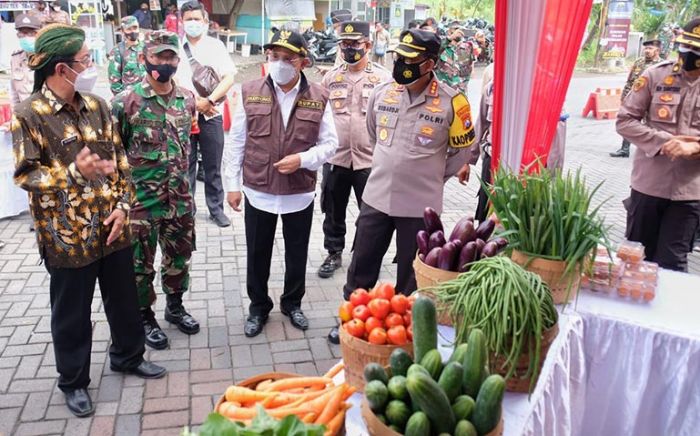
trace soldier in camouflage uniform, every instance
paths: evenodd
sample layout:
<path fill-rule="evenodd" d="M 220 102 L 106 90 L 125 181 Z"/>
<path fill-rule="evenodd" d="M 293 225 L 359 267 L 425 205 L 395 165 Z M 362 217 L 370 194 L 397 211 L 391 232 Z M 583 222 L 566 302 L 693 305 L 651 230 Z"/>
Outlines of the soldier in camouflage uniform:
<path fill-rule="evenodd" d="M 644 47 L 643 51 L 644 56 L 637 59 L 632 66 L 621 95 L 622 100 L 624 100 L 631 90 L 634 83 L 642 74 L 647 68 L 662 61 L 660 55 L 660 51 L 662 44 L 660 40 L 649 40 L 642 43 Z M 623 138 L 623 140 L 621 148 L 614 152 L 610 153 L 610 157 L 629 157 L 630 143 L 629 141 Z"/>
<path fill-rule="evenodd" d="M 468 83 L 471 76 L 475 59 L 473 42 L 465 40 L 459 22 L 453 22 L 448 29 L 447 34 L 447 44 L 444 48 L 440 56 L 438 64 L 435 71 L 437 78 L 454 89 L 461 92 L 466 95 Z"/>
<path fill-rule="evenodd" d="M 155 275 L 154 260 L 158 243 L 162 251 L 161 276 L 162 287 L 167 299 L 165 318 L 187 335 L 199 332 L 199 324 L 183 307 L 182 296 L 189 286 L 189 270 L 191 255 L 195 245 L 193 203 L 188 178 L 188 160 L 192 119 L 195 114 L 195 98 L 191 92 L 176 85 L 172 79 L 179 63 L 177 34 L 165 31 L 155 31 L 147 35 L 143 51 L 138 60 L 145 65 L 146 75 L 143 80 L 114 98 L 112 111 L 121 134 L 131 169 L 136 195 L 130 211 L 130 228 L 132 235 L 136 280 L 147 345 L 160 350 L 168 346 L 168 338 L 158 325 L 151 307 L 156 299 L 153 283 Z"/>
<path fill-rule="evenodd" d="M 145 68 L 143 64 L 139 62 L 138 56 L 143 50 L 143 42 L 139 40 L 139 25 L 135 16 L 127 16 L 121 19 L 121 25 L 124 38 L 118 45 L 114 47 L 109 56 L 110 60 L 108 68 L 108 76 L 110 84 L 110 90 L 115 95 L 123 91 L 134 84 L 141 82 L 145 74 Z"/>

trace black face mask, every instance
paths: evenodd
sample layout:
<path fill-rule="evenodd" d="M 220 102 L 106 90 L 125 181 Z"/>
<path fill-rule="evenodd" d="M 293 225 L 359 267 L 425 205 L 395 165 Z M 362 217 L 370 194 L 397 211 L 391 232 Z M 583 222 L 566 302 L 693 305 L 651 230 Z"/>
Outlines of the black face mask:
<path fill-rule="evenodd" d="M 413 83 L 425 74 L 428 72 L 421 74 L 420 72 L 420 68 L 427 60 L 420 63 L 412 64 L 406 64 L 404 59 L 397 59 L 394 64 L 392 76 L 396 82 L 403 85 L 407 85 Z"/>
<path fill-rule="evenodd" d="M 344 61 L 350 64 L 354 64 L 360 61 L 364 57 L 366 53 L 366 49 L 347 48 L 343 48 L 342 53 Z"/>
<path fill-rule="evenodd" d="M 137 41 L 139 38 L 139 32 L 131 32 L 129 33 L 125 33 L 125 37 L 131 41 Z"/>
<path fill-rule="evenodd" d="M 692 52 L 679 52 L 679 57 L 682 61 L 682 68 L 687 71 L 692 71 L 697 70 L 700 66 L 700 56 Z"/>
<path fill-rule="evenodd" d="M 178 67 L 170 64 L 157 64 L 159 65 L 152 64 L 145 59 L 145 64 L 147 73 L 152 77 L 159 82 L 163 83 L 167 83 L 171 78 L 176 71 Z"/>

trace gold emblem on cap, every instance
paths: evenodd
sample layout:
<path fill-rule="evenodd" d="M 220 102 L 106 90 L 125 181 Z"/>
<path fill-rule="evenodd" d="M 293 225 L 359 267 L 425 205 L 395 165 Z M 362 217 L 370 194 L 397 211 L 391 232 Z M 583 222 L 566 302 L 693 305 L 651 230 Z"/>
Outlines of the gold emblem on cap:
<path fill-rule="evenodd" d="M 385 142 L 388 137 L 388 132 L 386 129 L 382 128 L 379 133 L 379 139 Z"/>
<path fill-rule="evenodd" d="M 409 44 L 413 42 L 413 38 L 411 34 L 409 33 L 407 34 L 406 34 L 402 40 L 402 42 Z"/>
<path fill-rule="evenodd" d="M 287 39 L 291 36 L 291 32 L 286 30 L 284 30 L 280 32 L 279 38 L 282 39 L 286 40 Z"/>
<path fill-rule="evenodd" d="M 697 26 L 693 28 L 692 33 L 696 35 L 700 35 L 700 26 Z"/>
<path fill-rule="evenodd" d="M 408 79 L 412 78 L 413 74 L 411 70 L 405 70 L 403 73 L 403 77 L 407 79 Z"/>
<path fill-rule="evenodd" d="M 344 28 L 345 33 L 352 33 L 354 30 L 353 26 L 349 24 L 347 26 L 346 24 L 345 30 Z"/>

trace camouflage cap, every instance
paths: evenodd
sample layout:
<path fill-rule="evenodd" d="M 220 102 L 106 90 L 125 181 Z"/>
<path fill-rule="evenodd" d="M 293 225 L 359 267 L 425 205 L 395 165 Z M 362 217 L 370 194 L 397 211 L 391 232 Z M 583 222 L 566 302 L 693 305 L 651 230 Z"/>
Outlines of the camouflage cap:
<path fill-rule="evenodd" d="M 137 18 L 134 16 L 128 15 L 130 16 L 126 16 L 121 19 L 121 24 L 122 28 L 126 28 L 130 27 L 134 25 L 138 25 L 139 24 Z"/>
<path fill-rule="evenodd" d="M 149 53 L 157 54 L 167 50 L 170 50 L 179 53 L 179 40 L 177 34 L 164 30 L 156 30 L 145 36 L 144 46 L 144 50 L 149 50 Z"/>
<path fill-rule="evenodd" d="M 18 14 L 15 18 L 15 29 L 19 30 L 25 28 L 37 30 L 41 28 L 41 22 L 38 16 L 26 14 L 22 13 L 23 14 Z"/>

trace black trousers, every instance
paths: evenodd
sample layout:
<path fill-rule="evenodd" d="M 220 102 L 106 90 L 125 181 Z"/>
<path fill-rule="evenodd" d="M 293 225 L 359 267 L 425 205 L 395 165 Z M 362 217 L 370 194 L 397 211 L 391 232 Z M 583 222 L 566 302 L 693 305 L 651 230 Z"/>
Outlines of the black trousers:
<path fill-rule="evenodd" d="M 324 163 L 323 171 L 322 196 L 321 200 L 322 210 L 325 214 L 323 223 L 324 241 L 324 247 L 330 254 L 342 252 L 345 247 L 346 223 L 346 212 L 349 201 L 351 190 L 353 191 L 359 208 L 361 204 L 362 195 L 370 173 L 370 169 L 355 170 Z"/>
<path fill-rule="evenodd" d="M 630 240 L 640 242 L 645 246 L 646 259 L 657 263 L 664 268 L 680 271 L 687 271 L 687 254 L 692 251 L 696 233 L 700 224 L 700 201 L 676 201 L 655 197 L 632 190 L 630 196 L 623 203 L 627 211 L 626 237 Z"/>
<path fill-rule="evenodd" d="M 189 157 L 189 180 L 193 197 L 196 190 L 197 156 L 200 150 L 204 168 L 206 204 L 211 215 L 218 216 L 224 214 L 223 207 L 224 193 L 222 184 L 221 167 L 224 141 L 223 118 L 220 116 L 207 120 L 200 114 L 198 120 L 200 133 L 191 135 L 191 149 Z"/>
<path fill-rule="evenodd" d="M 278 215 L 266 212 L 256 208 L 246 198 L 244 219 L 247 249 L 247 293 L 251 301 L 249 310 L 250 316 L 266 316 L 274 306 L 272 299 L 268 296 L 268 281 L 270 274 L 271 259 Z M 313 215 L 313 201 L 308 207 L 300 211 L 281 215 L 282 219 L 285 257 L 284 291 L 280 303 L 283 310 L 288 312 L 300 308 L 302 299 L 305 294 L 305 279 L 309 240 Z"/>
<path fill-rule="evenodd" d="M 478 200 L 477 208 L 475 214 L 475 220 L 482 222 L 487 218 L 488 208 L 488 195 L 481 185 L 477 194 Z M 482 168 L 481 177 L 484 183 L 490 184 L 492 180 L 491 173 L 491 157 L 489 153 L 484 153 L 482 159 Z"/>
<path fill-rule="evenodd" d="M 412 263 L 417 252 L 416 232 L 425 228 L 423 218 L 394 217 L 386 214 L 363 203 L 357 222 L 357 227 L 353 254 L 343 291 L 345 300 L 349 299 L 350 294 L 357 288 L 369 289 L 375 285 L 378 279 L 383 258 L 389 247 L 394 231 L 396 231 L 397 271 L 396 290 L 408 295 L 413 292 L 417 287 Z"/>
<path fill-rule="evenodd" d="M 78 268 L 56 268 L 46 264 L 50 277 L 51 327 L 56 364 L 59 375 L 58 387 L 65 392 L 87 387 L 91 381 L 89 376 L 92 338 L 91 307 L 96 281 L 98 279 L 105 311 L 110 328 L 112 340 L 109 351 L 111 365 L 119 369 L 130 369 L 139 365 L 143 360 L 145 338 L 138 304 L 133 265 L 132 249 L 129 247 L 111 254 L 84 267 Z"/>

